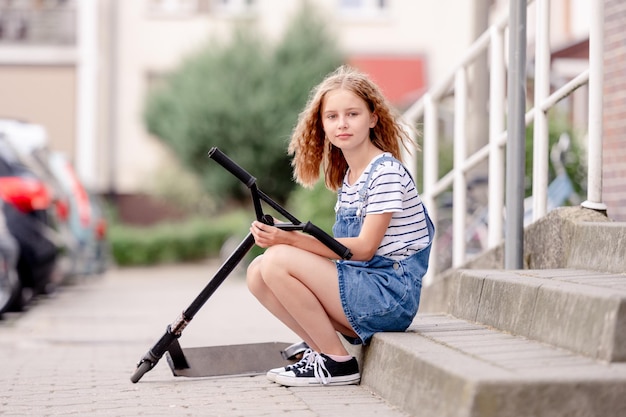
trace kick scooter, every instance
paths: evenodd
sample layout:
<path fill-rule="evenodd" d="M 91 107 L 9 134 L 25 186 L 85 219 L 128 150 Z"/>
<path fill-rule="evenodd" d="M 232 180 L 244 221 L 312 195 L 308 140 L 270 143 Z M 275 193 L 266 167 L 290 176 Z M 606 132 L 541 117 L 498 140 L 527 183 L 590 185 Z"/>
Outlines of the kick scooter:
<path fill-rule="evenodd" d="M 175 375 L 198 376 L 189 370 L 193 369 L 188 360 L 195 351 L 195 356 L 202 355 L 207 351 L 187 350 L 187 356 L 178 341 L 183 331 L 197 313 L 245 256 L 255 243 L 253 235 L 249 233 L 220 267 L 202 291 L 178 317 L 175 321 L 168 325 L 165 332 L 149 351 L 140 359 L 130 379 L 133 383 L 137 383 L 142 377 L 156 365 L 166 352 L 169 354 L 168 361 Z M 287 231 L 302 231 L 315 237 L 332 250 L 341 258 L 346 260 L 352 257 L 350 250 L 319 228 L 310 222 L 302 223 L 295 217 L 259 189 L 256 183 L 256 179 L 217 148 L 213 146 L 207 155 L 219 164 L 246 185 L 250 192 L 257 220 Z M 272 216 L 263 213 L 262 201 L 266 203 L 287 219 L 290 223 L 274 223 Z M 304 350 L 301 345 L 296 344 L 289 346 L 282 346 L 281 354 L 284 360 L 293 357 L 296 352 Z M 234 351 L 237 347 L 227 348 L 219 351 L 221 357 L 217 362 L 224 362 L 224 356 L 228 356 L 230 351 Z M 244 345 L 239 346 L 242 350 Z"/>

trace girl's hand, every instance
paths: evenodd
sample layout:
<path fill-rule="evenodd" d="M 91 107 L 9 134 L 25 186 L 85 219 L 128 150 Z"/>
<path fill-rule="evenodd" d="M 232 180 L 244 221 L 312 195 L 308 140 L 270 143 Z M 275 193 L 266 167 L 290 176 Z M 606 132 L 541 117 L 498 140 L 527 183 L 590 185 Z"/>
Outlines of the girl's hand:
<path fill-rule="evenodd" d="M 279 229 L 275 227 L 258 221 L 254 221 L 250 227 L 250 231 L 254 238 L 257 245 L 262 248 L 266 248 L 278 244 L 285 243 L 285 238 L 284 233 L 289 233 Z"/>

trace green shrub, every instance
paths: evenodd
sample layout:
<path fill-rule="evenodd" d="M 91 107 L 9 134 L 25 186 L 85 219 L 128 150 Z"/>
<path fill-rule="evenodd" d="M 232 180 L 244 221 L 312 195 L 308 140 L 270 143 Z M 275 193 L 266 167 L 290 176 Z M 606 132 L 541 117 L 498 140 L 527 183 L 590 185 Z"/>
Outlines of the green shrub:
<path fill-rule="evenodd" d="M 296 188 L 290 195 L 287 205 L 291 213 L 302 222 L 310 221 L 315 225 L 319 227 L 327 233 L 332 235 L 332 229 L 335 219 L 335 213 L 334 209 L 337 199 L 337 194 L 327 189 L 324 184 L 323 180 L 318 181 L 313 189 L 308 189 L 301 187 Z"/>
<path fill-rule="evenodd" d="M 249 231 L 249 227 L 254 218 L 254 211 L 251 206 L 236 209 L 227 214 L 213 217 L 198 217 L 179 222 L 163 223 L 149 227 L 128 226 L 112 221 L 109 231 L 109 239 L 115 263 L 119 266 L 134 266 L 195 261 L 213 257 L 227 257 L 245 237 Z M 336 200 L 336 194 L 326 189 L 322 180 L 312 189 L 297 187 L 290 197 L 285 208 L 302 222 L 310 221 L 331 235 L 334 221 L 334 207 Z M 265 250 L 254 245 L 243 261 L 247 263 Z M 263 209 L 266 213 L 283 220 L 282 216 L 263 203 Z"/>
<path fill-rule="evenodd" d="M 328 73 L 344 62 L 344 58 L 326 21 L 311 2 L 306 2 L 289 23 L 282 37 L 276 42 L 271 41 L 254 25 L 238 26 L 229 42 L 211 41 L 190 55 L 171 73 L 149 91 L 145 98 L 143 117 L 147 130 L 168 146 L 187 169 L 197 175 L 200 184 L 217 203 L 229 203 L 233 200 L 242 202 L 247 200 L 247 191 L 236 178 L 216 163 L 210 163 L 207 154 L 212 147 L 218 147 L 239 165 L 258 178 L 264 192 L 280 203 L 284 203 L 294 186 L 287 151 L 288 140 L 299 113 L 306 103 L 310 89 Z"/>
<path fill-rule="evenodd" d="M 245 212 L 239 210 L 227 215 L 216 218 L 196 218 L 181 222 L 160 224 L 152 227 L 132 227 L 118 224 L 111 227 L 109 234 L 109 238 L 115 263 L 120 266 L 152 265 L 156 264 L 195 261 L 218 255 L 223 244 L 229 237 L 237 235 L 245 236 L 250 223 Z"/>

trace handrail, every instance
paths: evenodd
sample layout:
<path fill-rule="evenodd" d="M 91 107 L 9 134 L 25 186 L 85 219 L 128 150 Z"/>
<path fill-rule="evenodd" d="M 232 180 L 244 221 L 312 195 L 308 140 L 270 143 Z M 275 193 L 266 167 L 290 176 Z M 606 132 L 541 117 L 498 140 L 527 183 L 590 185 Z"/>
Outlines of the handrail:
<path fill-rule="evenodd" d="M 448 93 L 454 82 L 454 78 L 457 71 L 473 61 L 490 45 L 490 31 L 488 30 L 478 37 L 461 58 L 460 60 L 445 77 L 431 88 L 427 94 L 440 99 Z M 422 98 L 407 109 L 403 115 L 405 120 L 412 122 L 416 122 L 420 119 L 424 112 L 424 103 Z M 503 31 L 508 25 L 508 15 L 503 15 L 492 25 L 491 29 Z M 533 1 L 529 0 L 529 3 Z"/>
<path fill-rule="evenodd" d="M 505 160 L 503 151 L 507 141 L 507 131 L 505 125 L 505 90 L 506 66 L 504 50 L 504 40 L 508 24 L 508 16 L 502 16 L 472 44 L 447 76 L 442 79 L 404 112 L 404 120 L 414 126 L 421 121 L 423 128 L 423 184 L 422 197 L 436 223 L 438 218 L 436 198 L 451 188 L 453 196 L 452 233 L 453 268 L 462 265 L 467 259 L 465 244 L 466 206 L 468 172 L 483 162 L 488 161 L 488 185 L 489 193 L 487 225 L 488 229 L 487 246 L 491 248 L 502 242 L 503 230 Z M 548 149 L 548 133 L 547 112 L 558 103 L 580 87 L 588 84 L 590 89 L 590 124 L 595 123 L 595 136 L 589 135 L 590 158 L 598 159 L 598 154 L 601 150 L 601 136 L 597 132 L 597 125 L 602 108 L 597 96 L 602 77 L 601 54 L 597 54 L 597 49 L 602 47 L 603 40 L 591 39 L 601 31 L 603 9 L 600 2 L 592 2 L 593 9 L 590 36 L 590 49 L 595 45 L 596 52 L 590 51 L 590 67 L 550 94 L 549 0 L 535 0 L 537 25 L 534 105 L 525 115 L 526 126 L 534 122 L 533 221 L 546 214 L 547 207 Z M 489 98 L 489 139 L 488 144 L 466 156 L 467 130 L 465 125 L 468 103 L 468 91 L 467 70 L 479 56 L 489 51 Z M 438 172 L 439 118 L 439 107 L 443 100 L 454 99 L 454 127 L 453 131 L 454 159 L 453 169 L 439 178 Z M 601 173 L 590 159 L 589 183 L 591 188 L 586 203 L 593 208 L 601 207 L 601 192 L 597 184 L 601 179 Z M 425 280 L 426 285 L 432 278 L 432 271 Z M 593 79 L 596 79 L 595 91 L 591 91 Z"/>

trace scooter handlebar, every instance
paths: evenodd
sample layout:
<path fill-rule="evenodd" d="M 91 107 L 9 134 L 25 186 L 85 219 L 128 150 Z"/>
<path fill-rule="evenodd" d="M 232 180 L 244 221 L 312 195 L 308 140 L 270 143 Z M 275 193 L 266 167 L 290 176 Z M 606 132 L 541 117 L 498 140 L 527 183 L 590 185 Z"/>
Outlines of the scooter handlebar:
<path fill-rule="evenodd" d="M 343 259 L 348 260 L 352 257 L 352 254 L 348 248 L 329 235 L 324 231 L 318 227 L 313 224 L 309 221 L 303 226 L 303 231 L 315 237 L 339 256 Z"/>
<path fill-rule="evenodd" d="M 232 160 L 216 147 L 212 147 L 208 153 L 209 157 L 214 160 L 231 173 L 250 188 L 256 183 L 256 178 L 254 177 Z M 321 229 L 308 221 L 302 228 L 303 231 L 315 237 L 339 256 L 343 259 L 347 260 L 351 258 L 352 254 L 349 249 L 340 243 Z"/>
<path fill-rule="evenodd" d="M 231 173 L 241 181 L 249 188 L 253 186 L 256 182 L 256 178 L 254 177 L 241 167 L 232 160 L 216 147 L 212 147 L 208 153 L 209 157 L 214 160 Z"/>

